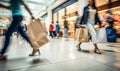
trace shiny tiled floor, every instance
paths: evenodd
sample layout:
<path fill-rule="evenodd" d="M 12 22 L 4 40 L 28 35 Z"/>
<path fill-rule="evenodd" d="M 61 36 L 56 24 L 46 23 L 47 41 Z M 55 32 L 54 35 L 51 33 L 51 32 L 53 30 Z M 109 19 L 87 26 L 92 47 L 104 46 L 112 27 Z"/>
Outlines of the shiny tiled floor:
<path fill-rule="evenodd" d="M 50 39 L 50 42 L 42 47 L 40 48 L 41 52 L 41 55 L 36 54 L 36 56 L 32 57 L 27 56 L 29 55 L 29 54 L 32 50 L 29 44 L 26 42 L 21 38 L 16 38 L 16 36 L 14 36 L 12 41 L 8 52 L 7 53 L 7 60 L 3 61 L 0 61 L 0 71 L 36 71 L 120 71 L 120 45 L 119 43 L 115 43 L 99 44 L 99 46 L 103 51 L 105 53 L 101 54 L 97 54 L 93 53 L 93 46 L 91 42 L 87 43 L 83 43 L 81 46 L 83 50 L 81 51 L 77 50 L 76 47 L 77 42 L 73 40 L 75 39 L 69 38 L 67 39 L 63 38 L 55 39 Z M 0 37 L 0 47 L 2 47 L 2 41 L 3 37 Z"/>

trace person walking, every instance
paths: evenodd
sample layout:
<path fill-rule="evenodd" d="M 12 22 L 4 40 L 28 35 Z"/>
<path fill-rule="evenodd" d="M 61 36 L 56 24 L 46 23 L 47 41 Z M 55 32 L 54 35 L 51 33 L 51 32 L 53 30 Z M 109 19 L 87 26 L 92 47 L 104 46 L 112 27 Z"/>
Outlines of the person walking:
<path fill-rule="evenodd" d="M 64 37 L 68 38 L 68 23 L 66 19 L 64 21 Z"/>
<path fill-rule="evenodd" d="M 95 49 L 94 50 L 95 53 L 100 53 L 101 55 L 101 52 L 97 45 L 97 34 L 94 28 L 94 24 L 100 23 L 99 24 L 100 28 L 101 26 L 101 21 L 99 19 L 98 15 L 98 11 L 95 4 L 95 0 L 88 0 L 89 4 L 88 5 L 84 7 L 83 15 L 81 19 L 80 24 L 85 24 L 87 27 L 89 31 L 90 36 L 91 34 L 93 44 L 94 44 Z M 80 46 L 82 42 L 81 42 L 76 46 L 81 50 Z"/>
<path fill-rule="evenodd" d="M 113 16 L 111 12 L 111 10 L 108 10 L 104 13 L 106 13 L 105 20 L 106 24 L 110 26 L 109 27 L 113 28 L 114 21 Z"/>
<path fill-rule="evenodd" d="M 80 27 L 81 15 L 80 17 L 78 13 L 76 13 L 77 15 L 75 25 L 75 31 L 77 28 L 81 28 Z"/>
<path fill-rule="evenodd" d="M 49 24 L 49 29 L 50 35 L 52 38 L 56 36 L 55 27 L 55 25 L 53 21 L 52 21 L 50 25 Z"/>
<path fill-rule="evenodd" d="M 12 21 L 8 29 L 5 34 L 5 41 L 2 49 L 0 53 L 0 60 L 2 60 L 6 58 L 5 55 L 4 55 L 8 47 L 10 42 L 10 38 L 13 32 L 15 31 L 19 31 L 19 32 L 27 42 L 29 42 L 31 46 L 32 46 L 32 45 L 27 35 L 24 31 L 21 25 L 22 19 L 23 21 L 23 16 L 21 10 L 21 5 L 23 5 L 27 10 L 31 16 L 32 19 L 34 19 L 33 15 L 30 10 L 24 2 L 23 0 L 10 0 L 9 4 L 10 2 L 10 6 L 9 7 L 4 5 L 0 3 L 0 7 L 2 7 L 8 9 L 12 11 Z M 40 50 L 34 50 L 33 48 L 32 54 L 29 55 L 32 56 L 38 51 Z"/>
<path fill-rule="evenodd" d="M 59 22 L 57 20 L 56 24 L 56 28 L 55 26 L 57 37 L 58 38 L 59 38 L 60 28 Z"/>

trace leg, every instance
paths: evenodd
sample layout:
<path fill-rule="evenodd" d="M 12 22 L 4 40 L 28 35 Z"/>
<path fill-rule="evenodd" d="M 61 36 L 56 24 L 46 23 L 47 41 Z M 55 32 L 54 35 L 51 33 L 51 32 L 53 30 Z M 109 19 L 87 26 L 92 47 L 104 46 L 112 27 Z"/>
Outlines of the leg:
<path fill-rule="evenodd" d="M 93 43 L 97 43 L 97 34 L 93 26 L 94 25 L 88 24 L 87 25 L 89 32 L 89 34 L 91 38 Z"/>
<path fill-rule="evenodd" d="M 50 31 L 50 35 L 53 39 L 52 31 Z"/>
<path fill-rule="evenodd" d="M 30 44 L 32 48 L 32 45 L 29 39 L 29 38 L 21 25 L 19 25 L 18 30 L 18 31 L 25 40 L 29 43 L 30 43 Z"/>
<path fill-rule="evenodd" d="M 57 38 L 59 38 L 59 32 L 57 32 Z"/>
<path fill-rule="evenodd" d="M 81 50 L 80 46 L 82 43 L 81 41 L 77 46 L 77 48 Z"/>
<path fill-rule="evenodd" d="M 54 30 L 53 33 L 54 37 L 56 37 L 56 32 Z"/>
<path fill-rule="evenodd" d="M 58 29 L 57 33 L 57 37 L 58 39 L 60 35 L 60 31 Z"/>
<path fill-rule="evenodd" d="M 88 22 L 87 26 L 89 30 L 89 34 L 90 34 L 92 38 L 92 42 L 94 43 L 94 48 L 95 46 L 94 52 L 100 51 L 98 52 L 101 53 L 100 50 L 97 45 L 97 34 L 93 26 L 89 23 Z"/>
<path fill-rule="evenodd" d="M 68 37 L 68 33 L 67 28 L 64 28 L 64 37 Z"/>
<path fill-rule="evenodd" d="M 55 35 L 54 36 L 54 31 L 53 32 L 52 30 L 51 35 L 53 39 Z"/>
<path fill-rule="evenodd" d="M 5 40 L 2 50 L 0 54 L 0 61 L 2 57 L 6 51 L 8 47 L 10 41 L 10 37 L 14 31 L 18 29 L 19 24 L 22 20 L 22 17 L 14 16 L 13 19 L 13 21 L 12 21 L 10 26 L 6 32 L 5 35 Z"/>
<path fill-rule="evenodd" d="M 8 47 L 10 40 L 10 36 L 9 35 L 5 35 L 5 39 L 3 48 L 2 49 L 0 54 L 2 54 L 3 55 L 6 51 Z"/>
<path fill-rule="evenodd" d="M 29 55 L 29 56 L 33 56 L 38 52 L 40 56 L 40 50 L 38 49 L 33 49 L 32 53 L 30 54 Z"/>
<path fill-rule="evenodd" d="M 33 47 L 33 50 L 31 54 L 28 56 L 34 56 L 36 52 L 38 52 L 40 56 L 40 52 L 39 49 L 34 49 L 34 47 L 32 45 L 32 44 L 29 38 L 24 30 L 24 28 L 20 25 L 18 30 L 21 35 L 31 46 L 32 48 Z"/>
<path fill-rule="evenodd" d="M 94 44 L 95 49 L 94 50 L 94 51 L 96 54 L 98 50 L 99 52 L 98 53 L 102 54 L 101 53 L 101 52 L 97 45 L 98 44 Z"/>

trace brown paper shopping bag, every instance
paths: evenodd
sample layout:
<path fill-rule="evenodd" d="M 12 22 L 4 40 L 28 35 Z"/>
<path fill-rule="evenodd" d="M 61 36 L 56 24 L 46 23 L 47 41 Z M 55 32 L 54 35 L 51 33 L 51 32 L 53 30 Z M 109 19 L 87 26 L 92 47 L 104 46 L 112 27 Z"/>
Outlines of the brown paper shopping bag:
<path fill-rule="evenodd" d="M 31 44 L 32 44 L 34 49 L 38 49 L 39 48 L 43 45 L 49 42 L 49 39 L 48 39 L 46 31 L 45 26 L 42 25 L 40 21 L 40 19 L 35 19 L 35 21 L 33 21 L 30 23 L 31 24 L 27 26 L 28 35 L 30 39 Z"/>
<path fill-rule="evenodd" d="M 88 33 L 88 29 L 84 27 L 85 28 L 81 27 L 77 29 L 76 30 L 75 39 L 79 42 L 88 42 L 89 40 Z"/>

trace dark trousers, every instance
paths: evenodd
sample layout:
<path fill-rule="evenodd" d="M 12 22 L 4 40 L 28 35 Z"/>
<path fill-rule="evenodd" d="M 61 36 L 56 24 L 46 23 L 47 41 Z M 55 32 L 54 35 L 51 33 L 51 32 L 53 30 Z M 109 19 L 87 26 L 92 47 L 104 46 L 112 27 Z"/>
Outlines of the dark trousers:
<path fill-rule="evenodd" d="M 50 36 L 53 37 L 51 38 L 56 37 L 56 31 L 50 31 Z"/>
<path fill-rule="evenodd" d="M 25 33 L 21 25 L 21 22 L 23 18 L 22 16 L 13 16 L 13 18 L 11 19 L 13 19 L 10 26 L 6 32 L 5 35 L 5 39 L 3 47 L 1 51 L 1 54 L 4 54 L 6 51 L 10 42 L 10 36 L 11 36 L 13 32 L 18 31 L 25 40 L 30 43 L 30 41 L 26 33 L 26 31 Z"/>

